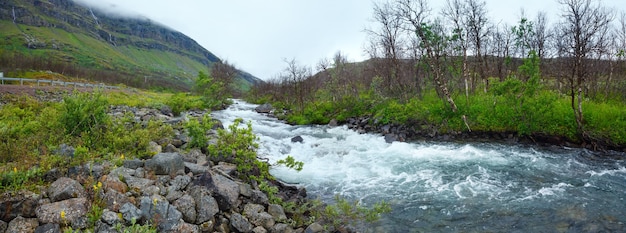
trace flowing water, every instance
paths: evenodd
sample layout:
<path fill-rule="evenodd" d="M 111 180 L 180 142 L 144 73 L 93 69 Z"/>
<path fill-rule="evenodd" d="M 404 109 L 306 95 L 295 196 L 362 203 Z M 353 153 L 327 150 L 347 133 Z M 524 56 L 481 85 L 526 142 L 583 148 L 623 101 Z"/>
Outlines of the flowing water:
<path fill-rule="evenodd" d="M 305 186 L 310 197 L 318 197 L 330 203 L 337 194 L 352 200 L 359 200 L 366 206 L 381 200 L 389 202 L 394 210 L 375 223 L 360 226 L 361 231 L 368 232 L 626 232 L 626 161 L 606 158 L 581 149 L 543 149 L 522 145 L 517 146 L 492 143 L 444 143 L 440 142 L 386 143 L 383 136 L 375 134 L 359 134 L 344 127 L 312 126 L 291 126 L 269 117 L 254 112 L 254 105 L 237 100 L 232 106 L 225 110 L 212 113 L 214 117 L 229 126 L 237 117 L 252 122 L 253 131 L 260 139 L 259 154 L 272 163 L 289 155 L 306 164 L 301 172 L 281 167 L 272 168 L 271 174 L 284 181 Z M 291 143 L 293 136 L 300 136 L 304 139 L 303 143 Z"/>

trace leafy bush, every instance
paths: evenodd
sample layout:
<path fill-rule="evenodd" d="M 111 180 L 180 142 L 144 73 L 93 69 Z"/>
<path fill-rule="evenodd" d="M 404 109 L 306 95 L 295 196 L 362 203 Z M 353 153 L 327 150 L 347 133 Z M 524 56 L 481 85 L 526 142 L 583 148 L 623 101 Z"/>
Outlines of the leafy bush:
<path fill-rule="evenodd" d="M 194 118 L 190 119 L 185 125 L 184 127 L 188 132 L 189 136 L 191 137 L 191 141 L 189 144 L 190 147 L 195 148 L 199 148 L 203 149 L 207 147 L 209 139 L 206 135 L 208 131 L 212 128 L 214 123 L 209 114 L 205 114 L 200 122 Z"/>
<path fill-rule="evenodd" d="M 239 126 L 243 123 L 243 119 L 238 118 L 226 129 L 218 129 L 218 140 L 216 144 L 208 145 L 209 152 L 214 159 L 227 161 L 236 164 L 241 179 L 246 180 L 254 180 L 261 181 L 267 179 L 271 179 L 271 175 L 269 173 L 269 164 L 257 160 L 258 139 L 252 131 L 251 121 L 249 122 L 243 127 Z"/>
<path fill-rule="evenodd" d="M 99 93 L 95 93 L 91 94 L 87 93 L 75 93 L 75 94 L 64 97 L 63 111 L 61 112 L 60 121 L 64 128 L 67 135 L 76 137 L 81 136 L 88 146 L 93 146 L 100 141 L 103 134 L 107 127 L 110 123 L 110 119 L 107 113 L 108 103 L 106 99 Z"/>

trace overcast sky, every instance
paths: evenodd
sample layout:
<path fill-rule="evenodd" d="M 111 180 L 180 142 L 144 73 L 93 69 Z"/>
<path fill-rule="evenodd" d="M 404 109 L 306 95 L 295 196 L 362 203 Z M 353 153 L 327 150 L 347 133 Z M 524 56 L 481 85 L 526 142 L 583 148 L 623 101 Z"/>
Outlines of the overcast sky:
<path fill-rule="evenodd" d="M 367 39 L 364 29 L 373 27 L 372 16 L 373 0 L 367 0 L 191 0 L 75 0 L 82 2 L 87 2 L 99 8 L 104 8 L 121 15 L 140 15 L 170 27 L 185 34 L 222 59 L 264 80 L 274 77 L 285 68 L 284 59 L 295 59 L 302 65 L 314 67 L 320 59 L 329 58 L 338 51 L 348 56 L 349 61 L 360 61 L 366 59 L 363 49 Z M 551 22 L 557 21 L 561 8 L 554 0 L 486 0 L 489 16 L 492 22 L 503 22 L 514 25 L 519 19 L 522 7 L 531 19 L 539 10 L 547 12 Z M 604 0 L 603 4 L 620 12 L 626 8 L 623 0 Z M 439 13 L 444 0 L 431 0 L 430 5 L 434 13 Z"/>

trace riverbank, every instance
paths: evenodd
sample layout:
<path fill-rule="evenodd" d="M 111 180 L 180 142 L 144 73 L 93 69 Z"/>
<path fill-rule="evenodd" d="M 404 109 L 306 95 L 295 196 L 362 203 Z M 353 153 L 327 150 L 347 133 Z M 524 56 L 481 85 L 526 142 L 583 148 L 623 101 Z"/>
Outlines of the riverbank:
<path fill-rule="evenodd" d="M 229 132 L 216 121 L 204 122 L 210 112 L 206 111 L 185 109 L 181 116 L 175 116 L 170 107 L 163 102 L 164 97 L 154 98 L 149 96 L 161 94 L 116 93 L 122 96 L 104 96 L 100 93 L 69 93 L 63 90 L 45 91 L 33 91 L 34 97 L 23 95 L 3 95 L 0 107 L 0 148 L 3 162 L 0 168 L 0 181 L 2 193 L 0 200 L 0 232 L 79 231 L 104 232 L 120 232 L 126 230 L 133 232 L 301 232 L 308 229 L 319 233 L 321 221 L 309 220 L 313 216 L 303 212 L 306 208 L 285 208 L 274 201 L 282 200 L 293 207 L 304 205 L 307 193 L 304 189 L 284 184 L 269 177 L 254 179 L 241 171 L 240 164 L 225 162 L 207 151 L 205 147 L 220 143 Z M 203 122 L 200 133 L 194 134 L 189 122 Z M 207 142 L 196 149 L 193 142 L 205 137 Z M 72 117 L 86 128 L 80 128 L 71 121 Z M 125 102 L 120 106 L 111 104 Z"/>

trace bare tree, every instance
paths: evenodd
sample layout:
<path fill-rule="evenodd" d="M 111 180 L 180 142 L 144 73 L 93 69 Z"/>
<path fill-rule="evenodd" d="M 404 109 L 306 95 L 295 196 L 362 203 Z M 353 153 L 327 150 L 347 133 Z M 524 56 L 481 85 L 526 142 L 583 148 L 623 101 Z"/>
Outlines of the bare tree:
<path fill-rule="evenodd" d="M 400 86 L 402 84 L 398 82 L 397 76 L 399 69 L 400 60 L 402 55 L 402 40 L 401 19 L 394 12 L 393 5 L 388 2 L 382 3 L 384 4 L 375 3 L 374 6 L 373 20 L 378 23 L 380 28 L 377 30 L 366 30 L 371 37 L 373 41 L 370 49 L 375 51 L 373 53 L 376 58 L 378 54 L 376 51 L 382 50 L 382 56 L 384 60 L 382 69 L 384 73 L 384 85 L 386 86 L 388 93 L 392 91 L 394 85 Z"/>
<path fill-rule="evenodd" d="M 534 23 L 534 29 L 533 38 L 531 38 L 530 47 L 537 52 L 538 57 L 542 60 L 549 56 L 547 56 L 547 52 L 547 43 L 552 35 L 548 29 L 548 24 L 547 19 L 546 12 L 541 11 L 537 13 Z"/>
<path fill-rule="evenodd" d="M 446 4 L 442 12 L 443 16 L 452 23 L 453 31 L 453 38 L 456 43 L 456 48 L 461 51 L 462 57 L 462 66 L 461 73 L 463 78 L 465 90 L 466 100 L 469 105 L 469 83 L 468 79 L 469 75 L 468 63 L 468 59 L 469 39 L 468 41 L 469 33 L 468 25 L 467 19 L 470 17 L 465 17 L 467 13 L 467 7 L 459 0 L 446 0 Z"/>
<path fill-rule="evenodd" d="M 584 129 L 584 121 L 582 105 L 583 99 L 583 91 L 584 85 L 588 77 L 590 58 L 594 52 L 600 49 L 605 45 L 605 37 L 601 34 L 608 29 L 613 17 L 612 12 L 599 3 L 595 4 L 593 0 L 557 0 L 563 7 L 562 21 L 558 27 L 559 39 L 563 41 L 559 49 L 562 54 L 566 56 L 569 62 L 567 64 L 571 70 L 568 78 L 570 88 L 571 106 L 574 112 L 576 123 L 579 131 L 585 140 L 588 136 Z"/>
<path fill-rule="evenodd" d="M 210 76 L 217 81 L 222 82 L 224 86 L 224 93 L 219 93 L 222 95 L 228 93 L 234 93 L 234 81 L 238 75 L 237 69 L 231 64 L 226 61 L 221 62 L 217 62 L 212 64 L 210 71 Z"/>
<path fill-rule="evenodd" d="M 300 111 L 303 111 L 304 107 L 304 103 L 305 95 L 309 94 L 307 91 L 306 85 L 304 85 L 304 81 L 311 76 L 311 71 L 308 67 L 299 65 L 295 58 L 290 59 L 283 59 L 287 66 L 284 71 L 283 77 L 286 81 L 288 85 L 291 89 L 291 98 L 296 98 L 296 103 Z"/>
<path fill-rule="evenodd" d="M 467 20 L 469 32 L 470 40 L 472 41 L 474 48 L 474 54 L 478 60 L 477 68 L 479 76 L 480 76 L 484 83 L 484 92 L 486 93 L 489 87 L 489 80 L 485 70 L 487 70 L 485 58 L 483 52 L 483 47 L 486 39 L 487 39 L 489 32 L 486 2 L 478 0 L 466 0 L 468 18 Z"/>

